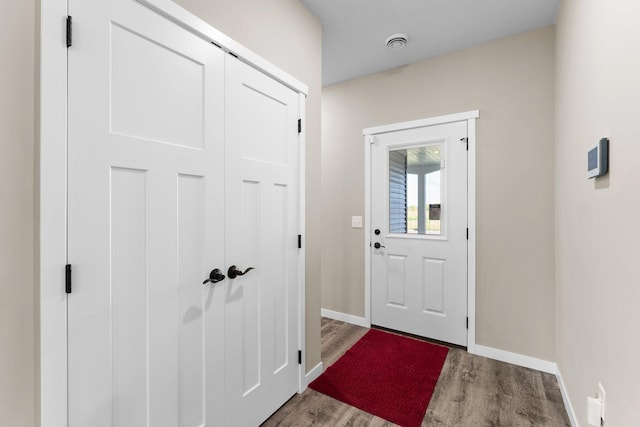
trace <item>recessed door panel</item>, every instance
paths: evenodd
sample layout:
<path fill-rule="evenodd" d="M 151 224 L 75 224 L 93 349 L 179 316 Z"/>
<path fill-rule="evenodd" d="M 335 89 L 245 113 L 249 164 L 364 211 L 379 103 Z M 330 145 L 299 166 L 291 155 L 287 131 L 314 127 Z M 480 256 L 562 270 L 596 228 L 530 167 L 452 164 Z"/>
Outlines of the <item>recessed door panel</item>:
<path fill-rule="evenodd" d="M 400 307 L 405 308 L 406 274 L 406 256 L 390 255 L 389 254 L 387 264 L 387 304 L 393 307 Z"/>
<path fill-rule="evenodd" d="M 147 425 L 148 396 L 147 379 L 147 326 L 147 267 L 148 263 L 147 248 L 147 177 L 145 171 L 116 168 L 111 168 L 111 206 L 110 210 L 111 250 L 110 296 L 111 302 L 110 318 L 111 340 L 111 373 L 113 385 L 113 398 L 112 405 L 113 426 Z"/>
<path fill-rule="evenodd" d="M 423 258 L 422 274 L 423 304 L 423 310 L 427 312 L 445 315 L 445 260 L 437 259 Z"/>
<path fill-rule="evenodd" d="M 241 299 L 242 311 L 242 318 L 240 324 L 243 328 L 233 329 L 241 333 L 242 346 L 241 350 L 243 387 L 242 391 L 245 395 L 260 385 L 261 379 L 261 308 L 261 287 L 256 274 L 248 274 L 234 279 L 231 286 L 234 296 Z M 240 213 L 242 226 L 241 235 L 242 246 L 246 251 L 244 258 L 249 266 L 260 269 L 262 264 L 258 260 L 259 241 L 262 234 L 260 228 L 260 186 L 259 182 L 245 181 L 242 186 L 242 200 Z M 246 269 L 243 265 L 238 268 Z"/>
<path fill-rule="evenodd" d="M 252 117 L 252 125 L 238 129 L 242 143 L 242 158 L 285 165 L 289 162 L 287 139 L 287 105 L 272 95 L 249 83 L 245 82 L 239 92 L 240 100 L 245 107 L 245 115 Z"/>
<path fill-rule="evenodd" d="M 114 23 L 111 28 L 111 126 L 112 132 L 130 136 L 202 149 L 204 138 L 204 64 L 187 56 L 185 52 L 176 51 L 156 40 Z"/>
<path fill-rule="evenodd" d="M 291 238 L 288 232 L 288 225 L 290 220 L 288 207 L 289 203 L 288 186 L 276 184 L 273 187 L 273 237 L 272 244 L 275 256 L 273 260 L 273 275 L 279 279 L 273 281 L 274 327 L 273 339 L 274 357 L 274 365 L 271 370 L 275 373 L 287 366 L 288 360 L 288 329 L 290 321 L 287 309 L 290 303 L 288 288 L 290 278 L 287 273 L 287 266 L 291 261 L 286 258 L 287 246 L 292 245 Z"/>
<path fill-rule="evenodd" d="M 204 237 L 202 232 L 204 228 L 205 196 L 204 178 L 200 176 L 179 175 L 177 196 L 178 212 L 178 266 L 180 341 L 179 375 L 180 393 L 180 426 L 193 427 L 204 425 L 205 403 L 204 399 L 205 383 L 205 320 L 204 289 L 201 283 L 203 272 Z"/>

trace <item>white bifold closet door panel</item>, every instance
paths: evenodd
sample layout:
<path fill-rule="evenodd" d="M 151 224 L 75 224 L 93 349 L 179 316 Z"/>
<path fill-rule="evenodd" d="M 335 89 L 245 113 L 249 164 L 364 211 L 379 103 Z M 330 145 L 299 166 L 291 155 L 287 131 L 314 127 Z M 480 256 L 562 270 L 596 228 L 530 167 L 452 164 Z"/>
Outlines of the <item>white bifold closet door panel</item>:
<path fill-rule="evenodd" d="M 188 427 L 221 425 L 224 415 L 224 287 L 202 285 L 212 267 L 224 268 L 224 52 L 133 0 L 88 1 L 70 0 L 69 9 L 74 19 L 74 40 L 69 52 L 69 119 L 68 170 L 69 262 L 73 264 L 73 292 L 68 299 L 69 427 Z"/>
<path fill-rule="evenodd" d="M 297 357 L 298 347 L 298 259 L 297 236 L 299 232 L 299 143 L 297 125 L 299 110 L 298 94 L 229 55 L 226 61 L 226 246 L 226 260 L 242 270 L 253 267 L 245 276 L 227 280 L 225 296 L 226 370 L 226 426 L 254 426 L 262 422 L 297 391 L 298 365 Z"/>

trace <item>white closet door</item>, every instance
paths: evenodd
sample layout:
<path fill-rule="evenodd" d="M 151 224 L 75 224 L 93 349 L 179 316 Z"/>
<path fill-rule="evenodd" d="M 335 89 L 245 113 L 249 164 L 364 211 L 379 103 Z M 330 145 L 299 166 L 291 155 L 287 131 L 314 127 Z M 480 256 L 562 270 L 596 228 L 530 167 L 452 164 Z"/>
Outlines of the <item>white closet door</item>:
<path fill-rule="evenodd" d="M 70 0 L 69 10 L 74 19 L 74 40 L 69 52 L 69 123 L 68 170 L 69 260 L 73 267 L 73 293 L 68 297 L 69 377 L 69 425 L 73 427 L 161 427 L 222 425 L 224 414 L 223 284 L 201 284 L 215 266 L 224 269 L 224 55 L 222 51 L 133 0 L 88 1 Z"/>
<path fill-rule="evenodd" d="M 227 265 L 235 264 L 239 270 L 254 268 L 243 276 L 226 280 L 226 395 L 227 399 L 226 426 L 257 426 L 297 391 L 298 369 L 297 353 L 298 349 L 297 329 L 298 267 L 299 146 L 297 124 L 299 111 L 298 94 L 229 55 L 226 68 L 226 243 Z"/>

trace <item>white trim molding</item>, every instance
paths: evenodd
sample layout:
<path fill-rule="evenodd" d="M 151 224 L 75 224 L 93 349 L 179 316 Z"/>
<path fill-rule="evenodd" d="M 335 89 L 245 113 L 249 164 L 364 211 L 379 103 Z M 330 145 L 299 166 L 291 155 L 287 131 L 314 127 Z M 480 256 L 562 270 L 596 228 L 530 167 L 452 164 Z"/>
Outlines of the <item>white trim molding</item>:
<path fill-rule="evenodd" d="M 443 124 L 470 120 L 479 118 L 479 109 L 465 112 L 438 116 L 429 118 L 403 122 L 367 128 L 363 130 L 363 135 L 373 135 L 397 131 Z"/>
<path fill-rule="evenodd" d="M 172 0 L 136 0 L 143 5 L 176 23 L 186 29 L 200 37 L 220 47 L 226 52 L 233 54 L 241 61 L 255 68 L 297 92 L 307 95 L 309 94 L 308 86 L 282 70 L 247 48 L 213 27 L 209 24 L 177 4 Z"/>
<path fill-rule="evenodd" d="M 474 354 L 496 360 L 544 372 L 553 374 L 555 375 L 557 371 L 557 366 L 555 362 L 548 361 L 520 354 L 481 345 L 476 345 Z"/>
<path fill-rule="evenodd" d="M 304 376 L 304 386 L 303 391 L 307 388 L 309 384 L 319 377 L 323 372 L 324 371 L 323 362 L 319 362 L 311 371 Z"/>
<path fill-rule="evenodd" d="M 468 152 L 467 163 L 467 217 L 469 232 L 467 248 L 467 312 L 468 320 L 467 343 L 467 350 L 472 353 L 475 351 L 476 341 L 476 228 L 476 156 L 477 150 L 476 127 L 476 119 L 480 116 L 478 111 L 467 112 L 470 118 L 467 121 Z"/>
<path fill-rule="evenodd" d="M 306 369 L 306 292 L 306 245 L 302 244 L 298 251 L 298 342 L 298 346 L 303 356 L 299 367 L 298 384 L 299 393 L 303 392 L 307 385 L 305 377 Z M 298 234 L 305 236 L 306 222 L 306 192 L 305 190 L 306 176 L 306 96 L 304 93 L 299 93 L 299 117 L 302 122 L 302 126 L 299 136 L 299 215 L 299 227 Z"/>
<path fill-rule="evenodd" d="M 40 341 L 39 345 L 40 395 L 39 424 L 43 427 L 61 427 L 67 425 L 67 297 L 65 291 L 65 265 L 67 261 L 67 244 L 66 176 L 67 164 L 66 142 L 67 138 L 67 49 L 63 32 L 67 15 L 67 0 L 40 1 L 41 10 L 40 35 L 40 183 L 40 238 L 39 293 Z"/>
<path fill-rule="evenodd" d="M 364 170 L 365 176 L 365 206 L 364 229 L 365 283 L 365 313 L 363 325 L 371 326 L 371 250 L 370 246 L 371 214 L 371 144 L 375 142 L 376 135 L 403 130 L 465 121 L 467 125 L 468 148 L 467 167 L 467 220 L 469 231 L 467 250 L 467 314 L 468 318 L 467 343 L 467 350 L 471 353 L 476 353 L 476 211 L 476 121 L 481 116 L 478 109 L 464 112 L 373 127 L 363 129 L 365 164 Z"/>
<path fill-rule="evenodd" d="M 363 327 L 367 328 L 371 328 L 371 323 L 364 317 L 357 316 L 334 311 L 322 308 L 321 311 L 321 316 L 324 317 L 344 322 Z"/>
<path fill-rule="evenodd" d="M 557 380 L 561 393 L 565 408 L 568 416 L 571 423 L 572 427 L 579 427 L 579 423 L 570 400 L 569 395 L 562 377 L 559 366 L 558 365 L 555 373 Z"/>
<path fill-rule="evenodd" d="M 363 247 L 364 253 L 364 268 L 365 292 L 364 299 L 365 314 L 364 318 L 366 324 L 371 325 L 371 236 L 371 158 L 371 146 L 375 141 L 375 135 L 365 135 L 364 153 L 365 157 L 364 171 L 365 175 L 365 192 L 364 196 L 365 202 L 364 229 L 364 243 Z"/>

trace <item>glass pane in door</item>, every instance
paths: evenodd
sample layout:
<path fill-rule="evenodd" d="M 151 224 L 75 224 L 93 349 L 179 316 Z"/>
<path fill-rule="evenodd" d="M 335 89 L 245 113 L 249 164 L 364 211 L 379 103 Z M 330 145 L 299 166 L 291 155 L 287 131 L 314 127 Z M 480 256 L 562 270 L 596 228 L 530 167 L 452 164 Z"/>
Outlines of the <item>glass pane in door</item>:
<path fill-rule="evenodd" d="M 441 172 L 442 164 L 442 144 L 433 144 L 409 149 L 390 150 L 389 155 L 389 233 L 433 235 L 442 235 L 442 211 L 443 207 L 442 192 L 443 181 Z"/>

